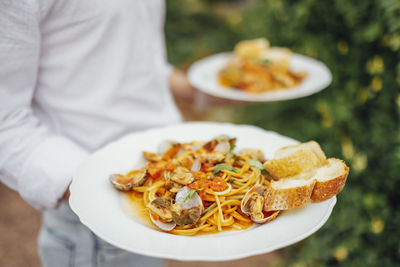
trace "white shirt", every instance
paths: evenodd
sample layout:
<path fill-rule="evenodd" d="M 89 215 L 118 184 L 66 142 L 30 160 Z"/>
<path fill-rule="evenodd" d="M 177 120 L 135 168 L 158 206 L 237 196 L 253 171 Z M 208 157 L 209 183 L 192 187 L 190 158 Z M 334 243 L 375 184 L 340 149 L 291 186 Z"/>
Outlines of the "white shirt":
<path fill-rule="evenodd" d="M 53 208 L 68 186 L 76 168 L 92 151 L 129 132 L 180 122 L 181 117 L 175 105 L 167 84 L 168 66 L 166 62 L 163 36 L 164 8 L 163 0 L 10 0 L 0 0 L 0 180 L 20 193 L 25 200 L 38 209 Z"/>

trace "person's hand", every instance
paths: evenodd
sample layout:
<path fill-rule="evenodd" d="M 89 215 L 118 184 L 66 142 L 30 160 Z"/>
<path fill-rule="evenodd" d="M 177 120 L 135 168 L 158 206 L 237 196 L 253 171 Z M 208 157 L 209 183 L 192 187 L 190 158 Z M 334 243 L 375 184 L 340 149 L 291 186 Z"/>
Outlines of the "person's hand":
<path fill-rule="evenodd" d="M 186 74 L 183 70 L 178 69 L 174 68 L 173 72 L 170 74 L 169 79 L 169 85 L 171 89 L 172 92 L 177 99 L 178 100 L 193 102 L 195 95 L 196 91 L 190 84 L 187 79 Z"/>
<path fill-rule="evenodd" d="M 68 187 L 64 194 L 62 198 L 62 200 L 64 200 L 68 201 L 68 200 L 70 196 L 70 194 L 69 187 Z"/>

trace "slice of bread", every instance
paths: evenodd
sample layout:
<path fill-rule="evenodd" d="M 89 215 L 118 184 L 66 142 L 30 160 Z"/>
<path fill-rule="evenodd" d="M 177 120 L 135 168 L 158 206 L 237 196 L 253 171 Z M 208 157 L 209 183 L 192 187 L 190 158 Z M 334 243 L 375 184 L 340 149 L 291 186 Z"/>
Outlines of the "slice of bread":
<path fill-rule="evenodd" d="M 268 172 L 274 179 L 278 179 L 297 175 L 301 173 L 306 172 L 312 169 L 317 168 L 325 164 L 326 164 L 326 157 L 324 153 L 317 142 L 313 141 L 310 141 L 305 143 L 284 147 L 280 149 L 275 153 L 274 158 L 265 162 L 264 165 L 265 168 Z"/>
<path fill-rule="evenodd" d="M 263 38 L 259 38 L 259 39 L 248 40 L 244 40 L 237 43 L 234 49 L 234 54 L 238 57 L 244 59 L 262 60 L 263 53 L 268 50 L 269 46 L 269 42 L 267 39 Z"/>
<path fill-rule="evenodd" d="M 315 183 L 315 180 L 311 179 L 294 179 L 286 178 L 279 181 L 272 181 L 269 186 L 267 186 L 264 192 L 264 196 L 265 200 L 264 205 L 264 211 L 281 210 L 286 210 L 304 206 L 307 205 L 310 200 Z"/>
<path fill-rule="evenodd" d="M 328 164 L 318 169 L 313 177 L 316 181 L 311 197 L 312 202 L 318 202 L 323 201 L 332 197 L 340 193 L 344 187 L 349 171 L 348 166 L 342 161 L 338 159 L 334 158 L 330 158 Z"/>
<path fill-rule="evenodd" d="M 264 211 L 279 210 L 284 210 L 302 207 L 308 204 L 310 200 L 316 202 L 322 201 L 332 197 L 342 191 L 348 175 L 349 169 L 343 161 L 334 158 L 326 159 L 325 155 L 322 151 L 318 143 L 312 141 L 307 143 L 286 147 L 281 149 L 275 154 L 279 158 L 268 161 L 264 165 L 268 171 L 274 171 L 274 178 L 278 179 L 271 181 L 264 191 L 265 202 L 264 207 Z M 284 170 L 285 166 L 290 166 L 289 170 Z M 273 164 L 268 164 L 274 160 Z M 288 174 L 294 174 L 289 177 Z M 277 174 L 282 175 L 280 178 Z"/>
<path fill-rule="evenodd" d="M 290 61 L 292 56 L 292 52 L 290 49 L 282 47 L 271 47 L 268 49 L 263 51 L 262 58 L 262 59 L 267 60 L 268 60 L 272 63 L 281 67 L 287 70 L 290 68 Z"/>

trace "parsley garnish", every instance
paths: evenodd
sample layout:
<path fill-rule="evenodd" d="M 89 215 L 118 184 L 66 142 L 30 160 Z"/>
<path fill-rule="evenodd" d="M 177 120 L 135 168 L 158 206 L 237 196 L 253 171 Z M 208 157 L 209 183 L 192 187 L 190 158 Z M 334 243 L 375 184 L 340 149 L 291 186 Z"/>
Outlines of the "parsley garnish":
<path fill-rule="evenodd" d="M 235 172 L 236 174 L 237 170 L 235 167 L 234 167 L 227 165 L 223 164 L 219 164 L 215 166 L 213 170 L 213 172 L 214 176 L 216 174 L 223 169 L 225 169 L 229 171 Z"/>
<path fill-rule="evenodd" d="M 250 159 L 249 162 L 249 164 L 253 167 L 260 169 L 262 174 L 268 174 L 268 171 L 264 168 L 263 164 L 259 161 L 254 159 Z"/>
<path fill-rule="evenodd" d="M 183 202 L 185 202 L 189 199 L 190 199 L 195 195 L 193 194 L 198 193 L 203 189 L 195 190 L 191 189 L 189 193 L 184 197 Z"/>
<path fill-rule="evenodd" d="M 268 65 L 270 62 L 270 60 L 268 59 L 265 59 L 258 61 L 259 64 L 264 65 Z"/>
<path fill-rule="evenodd" d="M 235 149 L 236 145 L 232 144 L 230 144 L 230 150 L 231 152 Z"/>

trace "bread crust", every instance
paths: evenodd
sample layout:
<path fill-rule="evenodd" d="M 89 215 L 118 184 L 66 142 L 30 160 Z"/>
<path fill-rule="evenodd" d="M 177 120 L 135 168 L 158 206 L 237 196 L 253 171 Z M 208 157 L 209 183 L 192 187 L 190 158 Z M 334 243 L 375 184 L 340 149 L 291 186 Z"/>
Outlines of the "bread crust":
<path fill-rule="evenodd" d="M 333 179 L 328 180 L 326 181 L 322 181 L 316 180 L 316 182 L 313 189 L 311 197 L 311 201 L 314 202 L 320 202 L 330 198 L 340 193 L 344 187 L 346 181 L 349 173 L 349 169 L 347 165 L 346 165 L 343 161 L 345 173 Z"/>
<path fill-rule="evenodd" d="M 320 202 L 328 199 L 340 193 L 343 189 L 349 173 L 349 168 L 342 160 L 334 158 L 327 159 L 317 143 L 313 141 L 303 144 L 282 148 L 277 151 L 278 157 L 263 164 L 274 178 L 278 177 L 276 181 L 271 181 L 264 191 L 264 196 L 265 200 L 264 207 L 264 211 L 281 210 L 286 210 L 306 206 L 310 201 L 315 202 Z"/>
<path fill-rule="evenodd" d="M 317 142 L 313 141 L 310 141 L 306 143 L 289 146 L 284 147 L 280 149 L 275 153 L 276 155 L 282 153 L 288 149 L 299 148 L 288 156 L 276 158 L 269 160 L 264 163 L 264 167 L 268 172 L 274 179 L 278 179 L 287 177 L 294 176 L 303 172 L 306 172 L 314 168 L 317 168 L 327 163 L 326 157 L 324 153 Z"/>
<path fill-rule="evenodd" d="M 301 186 L 290 188 L 279 189 L 274 188 L 273 183 L 269 184 L 266 188 L 264 192 L 264 196 L 265 200 L 264 205 L 264 211 L 282 210 L 286 210 L 306 206 L 310 200 L 311 195 L 314 187 L 315 181 L 312 182 Z"/>

